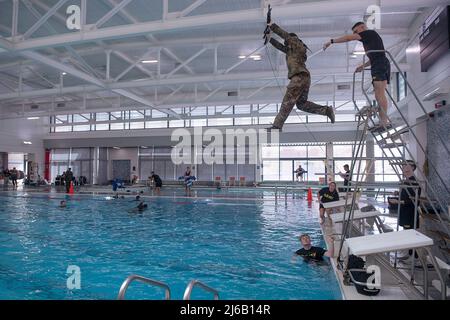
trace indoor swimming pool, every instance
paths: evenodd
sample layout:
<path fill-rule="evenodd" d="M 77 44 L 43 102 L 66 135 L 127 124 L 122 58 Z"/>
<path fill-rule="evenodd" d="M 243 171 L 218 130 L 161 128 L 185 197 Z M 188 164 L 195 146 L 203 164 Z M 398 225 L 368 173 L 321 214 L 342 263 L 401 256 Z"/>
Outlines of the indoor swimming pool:
<path fill-rule="evenodd" d="M 292 261 L 293 252 L 299 248 L 298 236 L 302 233 L 310 233 L 314 245 L 325 246 L 318 220 L 316 203 L 310 206 L 303 199 L 290 197 L 288 203 L 264 200 L 264 194 L 253 193 L 254 199 L 237 201 L 227 198 L 200 197 L 196 198 L 177 197 L 145 198 L 149 208 L 141 214 L 133 209 L 138 204 L 131 195 L 123 199 L 111 199 L 105 196 L 80 195 L 68 196 L 56 193 L 44 194 L 11 193 L 3 192 L 0 196 L 0 299 L 116 299 L 121 283 L 132 273 L 163 282 L 170 286 L 173 299 L 182 299 L 185 288 L 190 280 L 196 279 L 219 291 L 221 299 L 341 299 L 340 289 L 330 262 L 307 262 L 299 258 Z M 133 282 L 126 293 L 126 299 L 163 299 L 164 290 Z M 80 289 L 67 289 L 68 266 L 80 267 Z M 197 288 L 193 290 L 192 299 L 212 299 L 211 295 Z M 67 208 L 58 208 L 62 199 L 67 199 Z"/>

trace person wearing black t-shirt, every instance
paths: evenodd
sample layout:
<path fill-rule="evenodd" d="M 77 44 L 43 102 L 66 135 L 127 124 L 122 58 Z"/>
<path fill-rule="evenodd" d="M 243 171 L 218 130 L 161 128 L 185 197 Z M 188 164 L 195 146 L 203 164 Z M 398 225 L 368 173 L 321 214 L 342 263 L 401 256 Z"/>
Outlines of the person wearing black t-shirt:
<path fill-rule="evenodd" d="M 348 163 L 343 166 L 345 172 L 343 173 L 339 172 L 340 177 L 344 179 L 344 187 L 346 188 L 341 188 L 343 189 L 339 191 L 346 192 L 348 192 L 348 188 L 350 179 L 350 171 Z"/>
<path fill-rule="evenodd" d="M 399 225 L 406 229 L 414 229 L 419 227 L 419 217 L 418 210 L 415 210 L 415 194 L 417 189 L 417 198 L 420 199 L 421 190 L 418 183 L 415 178 L 414 173 L 416 166 L 413 161 L 407 161 L 402 167 L 402 171 L 405 179 L 401 184 L 414 186 L 417 188 L 402 188 L 400 195 L 400 200 L 394 199 L 389 200 L 395 204 L 400 204 Z M 416 224 L 414 227 L 414 220 L 416 220 Z"/>
<path fill-rule="evenodd" d="M 318 196 L 318 200 L 320 203 L 319 214 L 320 212 L 320 224 L 323 224 L 324 222 L 325 209 L 322 203 L 325 203 L 339 200 L 339 195 L 336 189 L 336 185 L 335 182 L 330 182 L 328 187 L 323 188 L 319 191 Z"/>
<path fill-rule="evenodd" d="M 323 256 L 330 257 L 334 257 L 334 239 L 330 236 L 328 237 L 329 249 L 327 250 L 321 247 L 311 246 L 311 239 L 309 235 L 303 233 L 299 238 L 302 248 L 296 251 L 294 256 L 300 256 L 308 260 L 312 260 L 319 261 L 323 260 Z"/>
<path fill-rule="evenodd" d="M 407 160 L 405 164 L 402 167 L 402 171 L 405 179 L 401 184 L 414 186 L 415 188 L 412 187 L 408 188 L 402 188 L 401 190 L 399 199 L 390 199 L 390 203 L 396 204 L 400 205 L 400 210 L 398 220 L 399 225 L 403 227 L 403 229 L 415 229 L 419 228 L 419 211 L 415 207 L 415 196 L 417 190 L 417 199 L 419 199 L 421 194 L 421 187 L 417 188 L 419 185 L 414 175 L 414 172 L 416 168 L 416 164 L 412 160 Z M 413 250 L 408 250 L 409 258 L 408 255 L 403 256 L 411 259 Z M 419 206 L 419 202 L 418 200 L 417 206 Z M 417 252 L 415 256 L 417 259 Z"/>
<path fill-rule="evenodd" d="M 388 103 L 385 93 L 387 86 L 390 82 L 390 63 L 385 54 L 384 50 L 385 50 L 383 42 L 379 34 L 373 30 L 369 30 L 364 22 L 358 22 L 352 27 L 353 35 L 345 35 L 338 38 L 332 39 L 324 44 L 323 48 L 324 50 L 334 43 L 343 43 L 356 40 L 362 42 L 365 51 L 369 60 L 363 65 L 358 66 L 355 72 L 360 72 L 364 70 L 364 68 L 370 65 L 371 69 L 372 81 L 375 93 L 375 97 L 380 108 L 379 115 L 380 120 L 379 124 L 372 128 L 376 131 L 383 131 L 391 128 L 391 124 L 388 121 L 387 115 Z M 374 50 L 383 50 L 383 52 L 368 52 Z"/>
<path fill-rule="evenodd" d="M 155 189 L 157 194 L 159 195 L 160 194 L 160 190 L 162 186 L 162 180 L 159 175 L 155 174 L 153 170 L 151 173 L 151 177 L 150 177 L 153 182 L 154 180 L 155 185 Z"/>

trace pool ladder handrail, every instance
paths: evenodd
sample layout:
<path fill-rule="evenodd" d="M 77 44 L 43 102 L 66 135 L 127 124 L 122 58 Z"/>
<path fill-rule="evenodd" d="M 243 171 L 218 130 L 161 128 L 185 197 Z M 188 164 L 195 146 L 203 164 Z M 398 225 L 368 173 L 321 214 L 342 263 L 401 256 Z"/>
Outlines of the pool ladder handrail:
<path fill-rule="evenodd" d="M 190 298 L 192 291 L 195 286 L 199 286 L 200 287 L 206 291 L 210 292 L 214 294 L 214 300 L 219 300 L 219 292 L 216 290 L 212 288 L 197 280 L 191 280 L 187 286 L 184 293 L 183 298 L 183 300 L 190 300 Z"/>
<path fill-rule="evenodd" d="M 168 285 L 162 282 L 136 275 L 133 274 L 128 277 L 127 278 L 121 285 L 117 299 L 120 300 L 124 300 L 124 297 L 130 283 L 136 280 L 147 284 L 160 287 L 165 289 L 165 300 L 170 300 L 171 292 L 170 294 L 170 289 Z"/>

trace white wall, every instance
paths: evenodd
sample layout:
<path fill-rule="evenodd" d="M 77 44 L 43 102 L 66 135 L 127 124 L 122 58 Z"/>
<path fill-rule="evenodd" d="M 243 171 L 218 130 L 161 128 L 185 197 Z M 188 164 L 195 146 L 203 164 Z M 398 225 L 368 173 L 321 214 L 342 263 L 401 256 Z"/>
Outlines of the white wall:
<path fill-rule="evenodd" d="M 19 153 L 26 153 L 33 154 L 34 158 L 33 160 L 37 162 L 39 167 L 39 174 L 44 175 L 45 151 L 43 143 L 43 139 L 46 134 L 45 120 L 43 119 L 34 120 L 20 119 L 8 119 L 6 120 L 0 120 L 0 152 L 6 152 L 10 153 L 14 152 Z M 33 145 L 27 145 L 23 144 L 23 141 L 31 141 Z"/>

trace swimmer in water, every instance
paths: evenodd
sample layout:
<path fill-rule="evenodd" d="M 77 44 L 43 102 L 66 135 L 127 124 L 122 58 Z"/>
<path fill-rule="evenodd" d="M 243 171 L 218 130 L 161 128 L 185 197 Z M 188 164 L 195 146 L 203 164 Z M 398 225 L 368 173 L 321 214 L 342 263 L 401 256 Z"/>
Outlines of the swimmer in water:
<path fill-rule="evenodd" d="M 61 200 L 60 203 L 59 207 L 62 208 L 66 208 L 67 204 L 65 200 Z"/>
<path fill-rule="evenodd" d="M 136 210 L 137 208 L 139 212 L 141 212 L 147 209 L 148 207 L 147 203 L 146 205 L 142 200 L 136 208 Z"/>
<path fill-rule="evenodd" d="M 135 198 L 135 201 L 140 201 L 140 197 L 138 194 Z"/>
<path fill-rule="evenodd" d="M 321 247 L 312 246 L 310 236 L 307 234 L 302 234 L 299 238 L 302 248 L 295 252 L 292 261 L 296 256 L 300 256 L 307 260 L 312 260 L 319 261 L 323 260 L 323 256 L 332 258 L 334 255 L 334 240 L 332 236 L 327 236 L 326 238 L 329 246 L 327 250 Z"/>

